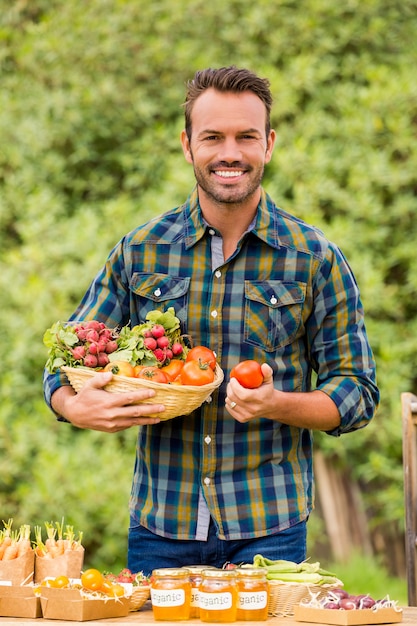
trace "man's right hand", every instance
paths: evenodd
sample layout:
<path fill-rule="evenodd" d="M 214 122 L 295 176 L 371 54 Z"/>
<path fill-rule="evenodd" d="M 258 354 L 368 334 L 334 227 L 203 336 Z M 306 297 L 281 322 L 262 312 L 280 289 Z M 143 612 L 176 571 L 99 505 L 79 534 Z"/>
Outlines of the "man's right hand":
<path fill-rule="evenodd" d="M 52 397 L 52 406 L 55 411 L 75 426 L 82 429 L 89 429 L 112 433 L 127 429 L 133 426 L 152 424 L 157 424 L 161 420 L 154 415 L 165 411 L 165 406 L 160 404 L 146 404 L 142 401 L 151 398 L 155 395 L 155 391 L 150 389 L 143 389 L 121 393 L 110 393 L 103 389 L 112 379 L 114 375 L 110 372 L 99 372 L 90 379 L 77 394 L 70 386 L 64 386 L 55 391 Z"/>

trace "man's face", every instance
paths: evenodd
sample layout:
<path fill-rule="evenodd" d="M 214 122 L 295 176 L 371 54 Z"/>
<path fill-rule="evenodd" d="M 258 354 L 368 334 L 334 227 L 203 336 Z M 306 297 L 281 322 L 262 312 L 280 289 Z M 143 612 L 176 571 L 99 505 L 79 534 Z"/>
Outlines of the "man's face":
<path fill-rule="evenodd" d="M 183 150 L 187 161 L 193 165 L 196 179 L 200 190 L 207 198 L 219 204 L 241 204 L 251 200 L 258 195 L 265 164 L 270 161 L 275 139 L 273 130 L 267 139 L 265 132 L 266 112 L 264 104 L 256 95 L 249 91 L 237 94 L 231 92 L 223 93 L 209 88 L 195 102 L 191 113 L 192 127 L 191 142 L 183 130 L 182 137 Z"/>

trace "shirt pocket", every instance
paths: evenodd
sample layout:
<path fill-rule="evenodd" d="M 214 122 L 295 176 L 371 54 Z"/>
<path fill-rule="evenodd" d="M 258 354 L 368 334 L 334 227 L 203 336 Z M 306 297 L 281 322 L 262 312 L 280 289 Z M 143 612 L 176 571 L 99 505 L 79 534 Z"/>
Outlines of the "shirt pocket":
<path fill-rule="evenodd" d="M 157 273 L 133 273 L 130 284 L 130 288 L 136 297 L 135 300 L 136 313 L 139 320 L 145 320 L 148 312 L 155 309 L 166 310 L 170 307 L 174 308 L 175 314 L 182 322 L 186 321 L 187 304 L 190 281 L 190 277 L 178 277 Z"/>
<path fill-rule="evenodd" d="M 245 341 L 270 352 L 274 351 L 291 343 L 302 331 L 302 314 L 306 291 L 306 284 L 298 281 L 245 281 L 245 316 L 244 323 Z"/>

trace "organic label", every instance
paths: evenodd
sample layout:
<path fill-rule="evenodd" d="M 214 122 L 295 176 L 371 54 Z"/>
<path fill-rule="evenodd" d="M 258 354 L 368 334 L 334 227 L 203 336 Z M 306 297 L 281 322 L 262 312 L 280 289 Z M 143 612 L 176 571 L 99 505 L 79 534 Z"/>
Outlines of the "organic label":
<path fill-rule="evenodd" d="M 247 610 L 256 609 L 262 609 L 266 607 L 267 603 L 267 591 L 260 591 L 258 592 L 239 592 L 238 608 Z"/>
<path fill-rule="evenodd" d="M 184 589 L 179 588 L 177 589 L 167 590 L 151 589 L 151 601 L 154 606 L 163 607 L 171 607 L 180 606 L 185 603 L 185 594 Z"/>
<path fill-rule="evenodd" d="M 232 607 L 232 595 L 230 592 L 212 593 L 200 592 L 199 596 L 200 595 L 199 599 L 200 607 L 207 610 L 221 610 L 228 609 Z"/>

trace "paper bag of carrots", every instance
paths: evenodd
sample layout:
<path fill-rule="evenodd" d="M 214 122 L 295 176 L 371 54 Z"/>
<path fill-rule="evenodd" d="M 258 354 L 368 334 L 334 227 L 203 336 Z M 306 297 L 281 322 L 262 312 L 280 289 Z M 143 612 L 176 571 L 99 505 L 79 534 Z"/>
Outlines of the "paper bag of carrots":
<path fill-rule="evenodd" d="M 0 531 L 0 582 L 6 581 L 14 585 L 28 584 L 33 582 L 35 555 L 30 539 L 31 529 L 29 525 L 22 525 L 19 530 L 12 530 L 13 520 L 9 519 L 7 522 L 3 521 L 3 527 Z"/>
<path fill-rule="evenodd" d="M 53 523 L 45 522 L 46 534 L 46 538 L 43 542 L 42 535 L 42 529 L 38 526 L 35 527 L 35 542 L 34 546 L 35 560 L 35 582 L 37 583 L 48 577 L 56 577 L 61 575 L 65 575 L 69 578 L 80 578 L 82 568 L 84 559 L 84 548 L 82 545 L 82 532 L 76 537 L 72 526 L 67 525 L 64 530 L 64 523 L 62 519 L 62 523 L 57 522 Z"/>

